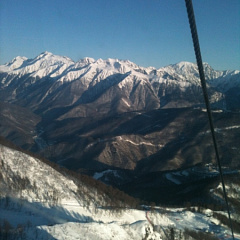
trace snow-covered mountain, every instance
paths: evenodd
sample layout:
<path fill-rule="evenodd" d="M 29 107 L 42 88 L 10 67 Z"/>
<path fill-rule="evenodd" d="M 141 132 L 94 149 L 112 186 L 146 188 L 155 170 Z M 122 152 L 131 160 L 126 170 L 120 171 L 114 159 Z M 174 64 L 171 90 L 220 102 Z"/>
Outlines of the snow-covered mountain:
<path fill-rule="evenodd" d="M 10 62 L 0 66 L 0 73 L 1 101 L 17 102 L 23 106 L 27 106 L 34 110 L 44 112 L 57 107 L 63 107 L 70 106 L 81 115 L 87 115 L 89 114 L 84 106 L 79 106 L 79 104 L 88 104 L 94 102 L 95 108 L 101 109 L 99 105 L 105 106 L 103 113 L 112 111 L 119 112 L 138 110 L 155 109 L 161 107 L 174 107 L 195 106 L 203 103 L 196 63 L 183 62 L 158 69 L 151 67 L 147 68 L 141 67 L 127 60 L 109 59 L 105 60 L 99 59 L 85 58 L 75 62 L 66 57 L 58 56 L 48 52 L 45 52 L 33 59 L 28 59 L 24 57 L 17 57 Z M 226 95 L 228 91 L 239 86 L 239 71 L 215 71 L 208 64 L 204 64 L 204 68 L 207 80 L 210 88 L 209 92 L 212 103 L 219 107 L 223 106 L 231 109 L 231 102 L 226 100 Z"/>
<path fill-rule="evenodd" d="M 201 87 L 196 64 L 183 62 L 158 69 L 141 67 L 127 60 L 85 58 L 75 62 L 68 58 L 45 52 L 33 59 L 18 57 L 0 67 L 0 134 L 25 149 L 30 150 L 48 158 L 53 162 L 78 172 L 84 172 L 142 199 L 172 202 L 171 194 L 178 191 L 181 201 L 186 201 L 190 194 L 200 192 L 190 186 L 193 165 L 214 162 L 215 157 L 205 111 Z M 110 239 L 119 236 L 124 239 L 159 239 L 160 235 L 155 230 L 148 219 L 145 211 L 121 211 L 123 223 L 116 215 L 109 216 L 104 209 L 115 204 L 129 208 L 133 199 L 129 199 L 123 204 L 123 194 L 88 177 L 83 177 L 63 169 L 41 161 L 36 158 L 2 145 L 0 151 L 1 168 L 0 177 L 1 206 L 7 207 L 0 216 L 7 217 L 16 227 L 23 215 L 25 223 L 30 219 L 39 229 L 31 228 L 26 234 L 42 235 L 38 238 L 48 239 L 50 234 L 53 238 L 62 239 L 68 234 L 73 240 L 80 231 L 86 235 L 86 239 L 97 235 L 99 239 Z M 204 67 L 213 114 L 222 162 L 224 166 L 239 169 L 239 149 L 238 142 L 240 131 L 239 120 L 240 98 L 240 71 L 216 71 L 205 63 Z M 164 225 L 167 229 L 173 224 L 183 230 L 187 225 L 178 223 L 176 217 L 189 223 L 191 218 L 192 229 L 196 229 L 195 219 L 199 219 L 200 215 L 181 210 L 181 215 L 170 214 L 167 219 L 159 214 L 150 216 L 157 230 Z M 198 179 L 198 171 L 193 171 L 194 186 L 204 186 L 206 179 Z M 210 230 L 215 228 L 213 224 L 209 227 L 209 219 L 202 217 L 202 229 Z M 35 213 L 31 209 L 44 214 L 40 217 L 35 218 Z M 214 191 L 214 197 L 219 198 L 220 190 Z M 216 175 L 209 174 L 209 181 Z M 158 194 L 160 188 L 165 194 Z M 47 226 L 56 223 L 60 226 Z M 107 229 L 104 235 L 101 229 Z M 191 170 L 179 171 L 187 168 Z"/>
<path fill-rule="evenodd" d="M 151 167 L 145 165 L 151 162 L 152 169 L 171 169 L 183 165 L 192 153 L 192 148 L 188 147 L 188 151 L 180 152 L 174 142 L 184 142 L 182 138 L 183 133 L 191 139 L 197 142 L 201 141 L 198 134 L 200 129 L 191 123 L 198 121 L 187 114 L 195 114 L 199 119 L 204 119 L 201 109 L 204 105 L 201 87 L 196 63 L 182 62 L 157 69 L 151 67 L 145 68 L 137 65 L 129 60 L 85 58 L 75 62 L 66 57 L 58 56 L 48 52 L 44 52 L 35 58 L 17 57 L 10 62 L 0 66 L 0 97 L 1 117 L 0 134 L 24 148 L 37 152 L 52 160 L 71 168 L 84 168 L 98 170 L 105 170 L 110 166 L 128 169 L 140 168 L 149 171 Z M 210 101 L 213 108 L 219 110 L 238 111 L 240 107 L 240 76 L 239 71 L 216 71 L 207 64 L 203 63 L 209 90 Z M 194 164 L 200 161 L 201 157 L 197 156 L 190 159 L 186 162 Z M 196 153 L 198 145 L 189 140 L 189 146 L 193 145 Z M 169 160 L 168 151 L 176 152 L 177 156 L 172 155 Z M 204 121 L 195 124 L 206 129 Z M 233 125 L 237 125 L 235 116 L 231 116 Z M 236 157 L 233 152 L 231 159 L 232 163 L 236 161 Z M 161 164 L 157 159 L 161 156 Z M 192 132 L 187 131 L 192 127 Z M 179 161 L 174 161 L 175 156 Z M 191 107 L 199 108 L 195 110 Z M 204 144 L 210 141 L 206 140 Z"/>
<path fill-rule="evenodd" d="M 192 84 L 200 85 L 197 65 L 189 62 L 182 62 L 157 69 L 150 67 L 147 68 L 139 66 L 129 60 L 109 59 L 104 60 L 100 59 L 96 60 L 92 58 L 85 58 L 75 62 L 69 58 L 56 55 L 49 52 L 42 52 L 40 55 L 33 59 L 29 59 L 19 56 L 13 59 L 12 61 L 0 66 L 0 71 L 10 73 L 8 74 L 21 76 L 28 74 L 33 77 L 43 78 L 47 76 L 51 78 L 55 78 L 56 81 L 67 82 L 76 80 L 80 78 L 87 79 L 89 80 L 88 84 L 95 84 L 99 81 L 113 74 L 119 73 L 124 74 L 129 72 L 142 78 L 145 75 L 149 76 L 150 81 L 154 75 L 155 76 L 154 81 L 161 82 L 165 80 L 174 80 L 174 79 L 182 82 L 187 81 Z M 239 70 L 231 71 L 216 71 L 213 69 L 206 63 L 204 63 L 204 70 L 207 80 L 212 80 L 227 77 L 229 80 L 233 75 L 239 74 Z M 228 82 L 230 88 L 231 86 L 232 82 Z"/>
<path fill-rule="evenodd" d="M 41 79 L 47 76 L 56 80 L 54 81 L 65 82 L 70 82 L 82 78 L 83 82 L 88 86 L 90 85 L 94 85 L 101 80 L 106 78 L 114 74 L 118 73 L 125 74 L 132 71 L 134 71 L 137 76 L 137 72 L 146 72 L 146 70 L 127 60 L 123 61 L 116 59 L 110 59 L 104 60 L 100 59 L 96 60 L 92 58 L 86 58 L 82 59 L 77 62 L 73 62 L 70 58 L 55 55 L 49 52 L 45 52 L 33 59 L 28 59 L 25 57 L 15 57 L 12 61 L 1 66 L 0 69 L 1 72 L 6 72 L 12 75 L 17 75 L 20 77 L 27 74 L 31 77 L 37 77 Z"/>
<path fill-rule="evenodd" d="M 25 57 L 21 57 L 19 56 L 15 58 L 10 62 L 4 65 L 3 70 L 9 72 L 13 73 L 12 74 L 21 76 L 27 74 L 29 74 L 34 77 L 37 76 L 40 78 L 42 78 L 48 75 L 54 74 L 58 75 L 60 74 L 70 66 L 74 64 L 74 62 L 70 59 L 66 57 L 64 57 L 58 56 L 48 52 L 45 52 L 33 59 L 28 59 Z"/>
<path fill-rule="evenodd" d="M 162 82 L 164 78 L 169 80 L 172 79 L 167 77 L 168 75 L 173 76 L 175 76 L 175 80 L 181 82 L 180 85 L 183 85 L 182 88 L 185 85 L 195 84 L 196 85 L 200 85 L 198 69 L 197 65 L 193 63 L 187 62 L 182 62 L 175 64 L 164 67 L 159 69 L 157 73 L 157 75 L 161 77 Z M 231 88 L 236 87 L 239 82 L 239 70 L 229 71 L 230 70 L 222 71 L 217 71 L 212 68 L 209 64 L 203 62 L 203 66 L 206 80 L 207 80 L 209 87 L 217 87 L 217 89 L 222 91 L 225 92 Z"/>

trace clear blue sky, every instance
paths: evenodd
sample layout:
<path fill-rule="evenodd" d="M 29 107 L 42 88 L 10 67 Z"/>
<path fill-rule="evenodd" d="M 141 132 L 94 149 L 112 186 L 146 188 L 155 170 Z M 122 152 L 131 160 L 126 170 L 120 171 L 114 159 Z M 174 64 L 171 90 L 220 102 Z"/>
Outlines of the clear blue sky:
<path fill-rule="evenodd" d="M 182 61 L 195 62 L 195 59 L 184 0 L 40 0 L 1 0 L 0 5 L 0 64 L 4 64 L 17 56 L 25 56 L 32 59 L 43 51 L 49 51 L 55 54 L 67 56 L 76 61 L 84 57 L 128 59 L 142 66 L 153 66 L 157 68 Z M 214 68 L 219 70 L 230 69 L 240 69 L 240 0 L 193 0 L 194 7 L 201 47 L 203 61 L 208 63 Z"/>

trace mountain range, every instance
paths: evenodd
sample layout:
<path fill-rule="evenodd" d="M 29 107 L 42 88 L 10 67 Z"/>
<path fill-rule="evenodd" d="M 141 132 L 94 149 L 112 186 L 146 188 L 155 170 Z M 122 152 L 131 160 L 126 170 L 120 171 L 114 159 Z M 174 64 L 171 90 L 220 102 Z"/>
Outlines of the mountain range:
<path fill-rule="evenodd" d="M 138 66 L 127 60 L 109 59 L 105 60 L 99 59 L 85 58 L 75 63 L 70 59 L 66 57 L 58 56 L 48 52 L 45 52 L 33 59 L 28 59 L 24 57 L 16 57 L 10 62 L 0 67 L 1 77 L 1 100 L 7 101 L 13 103 L 17 101 L 19 105 L 29 108 L 42 114 L 46 114 L 53 109 L 67 107 L 62 118 L 66 117 L 74 112 L 75 117 L 86 117 L 97 109 L 98 114 L 126 112 L 126 111 L 147 110 L 161 108 L 194 106 L 202 104 L 202 100 L 197 65 L 192 63 L 183 62 L 158 69 L 151 67 L 146 68 Z M 230 109 L 234 108 L 234 104 L 229 95 L 233 90 L 239 87 L 239 71 L 215 71 L 205 62 L 204 69 L 209 88 L 209 92 L 212 103 Z M 90 105 L 94 103 L 94 109 L 89 110 L 86 106 Z"/>
<path fill-rule="evenodd" d="M 189 62 L 182 62 L 157 69 L 153 67 L 141 67 L 128 60 L 110 59 L 105 60 L 101 59 L 85 58 L 75 62 L 69 58 L 55 55 L 49 52 L 45 52 L 31 60 L 24 57 L 16 57 L 12 61 L 0 66 L 0 135 L 6 138 L 21 147 L 41 155 L 60 165 L 76 171 L 92 175 L 99 174 L 101 180 L 116 185 L 125 189 L 127 183 L 140 179 L 148 178 L 148 174 L 187 168 L 198 164 L 215 163 L 215 155 L 213 147 L 199 78 L 197 65 Z M 223 164 L 239 169 L 240 164 L 238 158 L 240 150 L 237 144 L 240 134 L 239 116 L 240 104 L 240 74 L 239 70 L 231 71 L 217 71 L 204 62 L 204 68 L 220 151 Z"/>

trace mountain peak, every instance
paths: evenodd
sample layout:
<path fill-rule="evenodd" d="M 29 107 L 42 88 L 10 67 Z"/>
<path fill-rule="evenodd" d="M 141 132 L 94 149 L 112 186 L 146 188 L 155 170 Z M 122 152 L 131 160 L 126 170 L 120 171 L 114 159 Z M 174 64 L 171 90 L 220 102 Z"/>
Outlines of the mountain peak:
<path fill-rule="evenodd" d="M 46 51 L 41 53 L 34 59 L 39 59 L 54 56 L 54 54 L 50 52 Z"/>
<path fill-rule="evenodd" d="M 96 61 L 94 58 L 88 57 L 86 57 L 84 58 L 79 61 L 83 61 L 88 63 L 92 63 Z"/>
<path fill-rule="evenodd" d="M 183 69 L 181 70 L 186 69 L 196 69 L 197 67 L 198 66 L 194 63 L 185 61 L 182 61 L 176 64 L 171 65 L 173 68 L 178 69 Z"/>
<path fill-rule="evenodd" d="M 18 68 L 22 66 L 25 61 L 29 59 L 27 58 L 23 56 L 24 57 L 20 56 L 18 56 L 16 57 L 10 62 L 5 65 L 11 68 L 9 69 L 12 70 L 13 70 Z"/>
<path fill-rule="evenodd" d="M 32 59 L 28 59 L 24 57 L 19 56 L 15 58 L 10 62 L 4 65 L 0 66 L 0 72 L 10 72 L 21 75 L 29 74 L 33 77 L 38 77 L 42 78 L 48 76 L 60 82 L 67 82 L 78 79 L 83 77 L 85 84 L 89 84 L 93 78 L 96 80 L 108 78 L 107 77 L 116 73 L 124 74 L 130 72 L 135 76 L 142 78 L 147 78 L 151 81 L 158 82 L 172 81 L 177 82 L 186 82 L 199 85 L 199 76 L 197 64 L 186 61 L 181 61 L 181 62 L 163 67 L 157 70 L 151 67 L 147 68 L 139 66 L 132 61 L 111 58 L 103 59 L 100 58 L 96 60 L 94 58 L 86 57 L 76 62 L 67 57 L 54 54 L 48 51 L 44 51 L 36 57 Z M 204 62 L 204 68 L 206 79 L 215 79 L 222 76 L 223 72 L 212 69 L 210 65 Z M 225 75 L 229 73 L 226 71 Z"/>
<path fill-rule="evenodd" d="M 53 53 L 46 51 L 45 51 L 40 54 L 41 55 L 53 55 Z"/>

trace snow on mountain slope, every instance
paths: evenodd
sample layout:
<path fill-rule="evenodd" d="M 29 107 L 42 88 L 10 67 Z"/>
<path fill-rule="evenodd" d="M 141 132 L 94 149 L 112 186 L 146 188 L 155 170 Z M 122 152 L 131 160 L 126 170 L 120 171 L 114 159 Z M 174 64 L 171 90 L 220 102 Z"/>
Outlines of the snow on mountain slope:
<path fill-rule="evenodd" d="M 87 196 L 77 194 L 77 187 L 73 181 L 68 178 L 41 161 L 26 154 L 2 145 L 0 145 L 0 160 L 1 172 L 0 177 L 1 181 L 0 188 L 0 225 L 7 221 L 14 228 L 21 225 L 21 229 L 25 229 L 24 231 L 25 239 L 121 239 L 152 239 L 157 240 L 161 239 L 160 234 L 154 231 L 152 227 L 145 218 L 145 212 L 138 210 L 128 210 L 118 211 L 106 210 L 100 206 L 97 210 L 92 204 L 87 208 L 83 206 L 83 199 Z M 95 194 L 95 198 L 100 197 L 99 194 Z"/>
<path fill-rule="evenodd" d="M 48 75 L 53 74 L 53 77 L 61 73 L 70 66 L 74 63 L 70 58 L 55 55 L 49 52 L 44 52 L 40 54 L 40 55 L 33 59 L 28 59 L 25 57 L 19 57 L 19 56 L 15 58 L 10 62 L 5 65 L 1 66 L 0 71 L 6 70 L 12 74 L 22 76 L 25 74 L 31 74 L 31 76 L 36 77 L 42 78 Z"/>
<path fill-rule="evenodd" d="M 221 75 L 217 78 L 210 81 L 211 86 L 215 87 L 225 93 L 226 92 L 230 89 L 233 88 L 239 87 L 240 85 L 240 71 L 236 70 L 232 71 L 223 71 Z"/>
<path fill-rule="evenodd" d="M 94 79 L 96 82 L 109 76 L 116 73 L 125 73 L 136 69 L 136 75 L 141 68 L 135 64 L 131 62 L 126 60 L 110 59 L 104 60 L 100 59 L 96 60 L 92 58 L 86 58 L 82 59 L 77 62 L 73 62 L 70 58 L 55 55 L 49 52 L 44 52 L 40 54 L 40 55 L 33 59 L 28 59 L 25 57 L 21 57 L 19 56 L 15 58 L 10 62 L 4 65 L 0 66 L 0 72 L 7 72 L 16 75 L 22 76 L 25 74 L 31 74 L 32 77 L 37 77 L 42 78 L 46 76 L 57 79 L 62 82 L 77 80 L 80 76 L 90 80 Z"/>
<path fill-rule="evenodd" d="M 103 95 L 102 101 L 109 103 L 118 98 L 127 98 L 132 110 L 146 109 L 159 107 L 159 100 L 161 107 L 185 106 L 199 105 L 203 100 L 197 65 L 193 63 L 186 62 L 182 62 L 164 67 L 157 70 L 152 67 L 145 68 L 137 65 L 129 60 L 109 59 L 104 60 L 102 59 L 85 58 L 75 62 L 66 57 L 58 56 L 48 52 L 45 52 L 33 59 L 27 59 L 24 57 L 17 57 L 7 64 L 0 66 L 0 80 L 1 86 L 0 90 L 4 91 L 2 100 L 17 101 L 23 106 L 29 106 L 32 102 L 41 103 L 43 108 L 58 106 L 69 106 L 75 103 L 86 103 L 80 98 L 85 91 L 92 101 Z M 220 106 L 225 99 L 225 91 L 240 85 L 240 75 L 239 71 L 216 71 L 210 67 L 207 63 L 204 63 L 204 68 L 209 87 L 211 87 L 211 102 L 215 102 Z M 29 90 L 31 95 L 24 96 Z M 146 102 L 151 97 L 150 105 Z M 106 92 L 113 86 L 112 91 Z M 145 96 L 142 102 L 141 96 Z M 52 105 L 46 107 L 46 103 Z M 34 104 L 33 108 L 36 109 L 36 104 Z M 139 86 L 143 86 L 140 91 Z M 26 97 L 30 100 L 26 102 Z M 189 94 L 185 94 L 186 90 Z"/>
<path fill-rule="evenodd" d="M 6 64 L 11 70 L 17 69 L 18 68 L 22 66 L 24 62 L 28 60 L 26 57 L 22 57 L 18 56 L 15 58 L 10 62 Z"/>
<path fill-rule="evenodd" d="M 45 164 L 41 161 L 28 155 L 6 147 L 0 145 L 1 160 L 1 176 L 3 183 L 7 186 L 11 188 L 16 188 L 14 192 L 14 197 L 19 198 L 24 198 L 30 202 L 35 201 L 52 201 L 54 200 L 59 202 L 68 201 L 76 201 L 77 187 L 72 180 L 66 179 L 63 175 L 59 173 L 51 167 Z M 9 193 L 7 192 L 1 192 L 1 196 L 4 197 Z"/>
<path fill-rule="evenodd" d="M 66 73 L 59 77 L 57 81 L 64 82 L 72 81 L 81 78 L 82 82 L 87 86 L 89 85 L 92 86 L 104 79 L 112 75 L 120 73 L 120 74 L 124 74 L 128 73 L 133 72 L 134 75 L 141 77 L 146 77 L 145 74 L 141 73 L 139 69 L 141 68 L 137 66 L 137 65 L 129 61 L 124 61 L 116 59 L 110 59 L 110 58 L 106 60 L 101 59 L 95 60 L 91 58 L 86 58 L 84 59 L 79 61 L 74 64 L 74 65 L 70 67 Z"/>
<path fill-rule="evenodd" d="M 170 65 L 159 69 L 156 72 L 156 76 L 159 76 L 154 78 L 153 77 L 153 81 L 161 82 L 172 81 L 178 82 L 178 84 L 182 85 L 181 82 L 185 82 L 185 85 L 188 86 L 192 84 L 195 85 L 200 86 L 200 82 L 198 69 L 197 64 L 192 63 L 188 62 L 178 62 L 180 63 Z M 205 77 L 209 84 L 216 87 L 219 85 L 223 84 L 223 79 L 225 80 L 224 83 L 225 86 L 228 81 L 227 85 L 229 85 L 228 88 L 231 88 L 232 82 L 230 82 L 231 77 L 236 76 L 238 76 L 238 83 L 240 80 L 239 75 L 240 71 L 237 70 L 233 71 L 218 71 L 213 69 L 209 64 L 205 63 L 203 63 Z"/>
<path fill-rule="evenodd" d="M 124 74 L 130 72 L 140 77 L 147 76 L 152 81 L 176 80 L 181 82 L 185 81 L 200 85 L 197 65 L 189 62 L 182 62 L 157 69 L 150 67 L 146 68 L 139 66 L 128 60 L 111 59 L 111 58 L 105 60 L 101 59 L 96 60 L 92 58 L 85 58 L 75 62 L 69 58 L 56 55 L 49 52 L 42 52 L 40 55 L 33 59 L 29 59 L 19 56 L 15 58 L 10 62 L 0 66 L 0 72 L 7 72 L 13 74 L 17 74 L 21 76 L 25 74 L 32 74 L 30 76 L 42 78 L 46 76 L 49 76 L 56 79 L 61 82 L 72 81 L 82 77 L 90 83 L 90 80 L 95 80 L 96 82 L 109 76 L 116 73 Z M 234 75 L 239 74 L 239 71 L 216 71 L 213 69 L 206 63 L 204 63 L 204 69 L 207 80 L 222 78 L 229 78 Z"/>
<path fill-rule="evenodd" d="M 1 224 L 0 232 L 1 236 L 11 236 L 17 239 L 63 239 L 72 240 L 79 239 L 83 240 L 92 239 L 99 240 L 112 239 L 127 240 L 131 239 L 136 240 L 161 240 L 163 235 L 170 236 L 170 228 L 174 229 L 176 236 L 185 230 L 186 228 L 203 232 L 214 232 L 218 238 L 222 238 L 229 239 L 230 234 L 230 230 L 224 226 L 218 225 L 219 221 L 216 218 L 207 216 L 203 213 L 191 212 L 184 209 L 169 209 L 156 207 L 154 212 L 125 208 L 120 211 L 116 211 L 110 206 L 106 208 L 99 206 L 90 205 L 87 207 L 82 206 L 84 195 L 76 194 L 77 188 L 75 183 L 66 176 L 56 171 L 51 167 L 37 159 L 19 151 L 0 145 L 0 165 L 1 169 L 0 176 L 0 226 Z M 54 200 L 53 196 L 57 196 L 58 200 Z M 95 194 L 95 198 L 99 197 L 99 194 Z M 240 239 L 238 235 L 235 235 L 236 239 Z M 53 195 L 54 191 L 57 195 Z"/>

